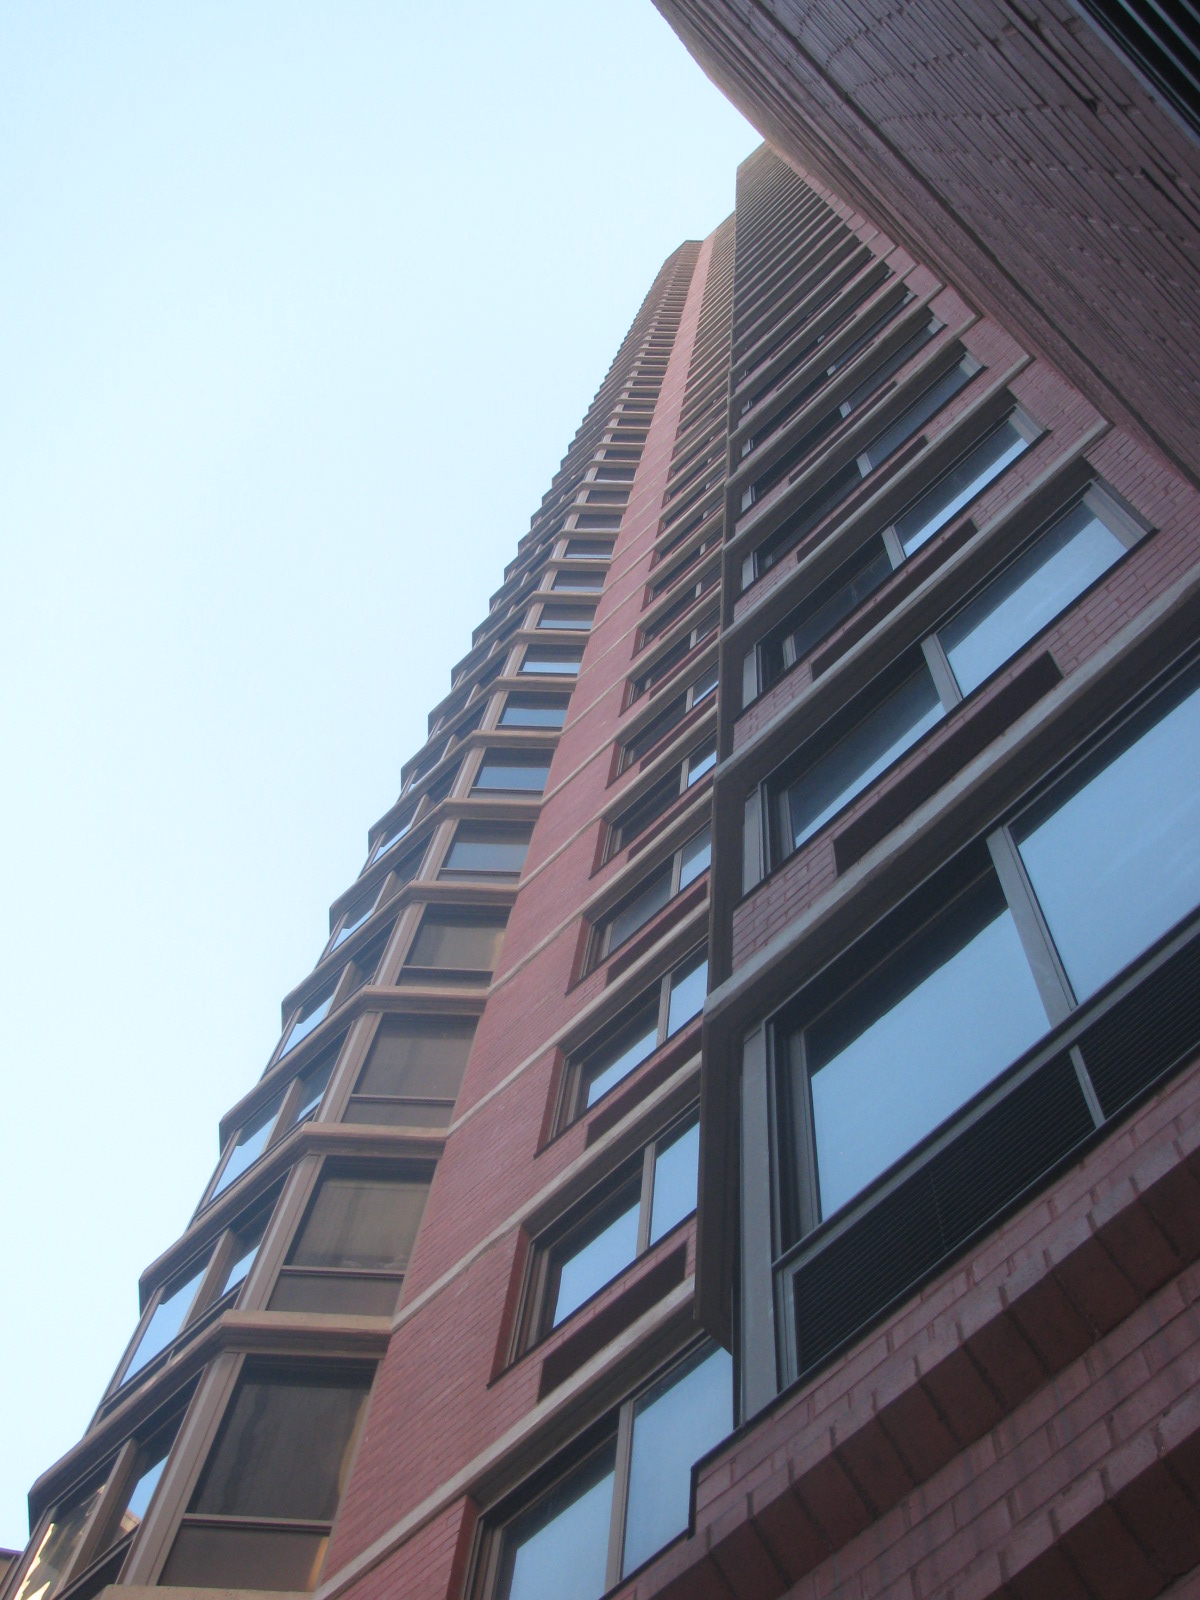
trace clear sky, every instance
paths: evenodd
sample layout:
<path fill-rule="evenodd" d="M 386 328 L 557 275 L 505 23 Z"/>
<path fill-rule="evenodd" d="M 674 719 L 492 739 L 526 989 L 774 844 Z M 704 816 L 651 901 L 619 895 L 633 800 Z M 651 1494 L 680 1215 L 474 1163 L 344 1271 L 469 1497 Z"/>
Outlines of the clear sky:
<path fill-rule="evenodd" d="M 9 0 L 0 10 L 0 873 L 5 1135 L 0 1180 L 5 1302 L 0 1328 L 0 1545 L 25 1542 L 27 1485 L 80 1435 L 135 1323 L 138 1273 L 182 1230 L 216 1158 L 218 1117 L 259 1075 L 278 1033 L 280 998 L 315 961 L 327 932 L 327 906 L 360 869 L 368 825 L 390 805 L 425 724 L 661 261 L 685 237 L 703 237 L 732 209 L 735 165 L 758 143 L 645 0 L 440 6 L 388 3 L 141 5 Z"/>

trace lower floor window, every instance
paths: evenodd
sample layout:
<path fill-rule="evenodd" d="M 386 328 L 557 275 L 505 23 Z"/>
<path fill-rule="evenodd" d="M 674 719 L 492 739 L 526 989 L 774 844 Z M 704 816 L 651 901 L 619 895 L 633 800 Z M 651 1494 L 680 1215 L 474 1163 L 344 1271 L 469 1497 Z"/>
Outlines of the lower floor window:
<path fill-rule="evenodd" d="M 502 1530 L 487 1600 L 545 1600 L 549 1595 L 571 1600 L 595 1600 L 688 1528 L 693 1464 L 726 1437 L 732 1426 L 732 1363 L 726 1351 L 706 1344 L 621 1407 L 607 1436 Z"/>
<path fill-rule="evenodd" d="M 309 1591 L 316 1584 L 368 1395 L 371 1374 L 361 1371 L 284 1370 L 247 1363 L 159 1580 L 165 1585 Z"/>

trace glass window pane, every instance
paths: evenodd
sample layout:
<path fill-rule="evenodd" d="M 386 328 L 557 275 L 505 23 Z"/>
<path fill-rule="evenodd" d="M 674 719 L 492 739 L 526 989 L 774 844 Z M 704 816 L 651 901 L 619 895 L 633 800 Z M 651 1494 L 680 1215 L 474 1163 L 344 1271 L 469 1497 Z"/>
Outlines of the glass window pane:
<path fill-rule="evenodd" d="M 772 676 L 801 660 L 890 576 L 894 568 L 881 539 L 875 538 L 864 545 L 798 609 L 787 635 L 782 655 Z"/>
<path fill-rule="evenodd" d="M 686 783 L 688 788 L 715 767 L 717 756 L 715 743 L 695 752 L 688 758 Z"/>
<path fill-rule="evenodd" d="M 286 1055 L 292 1050 L 320 1024 L 328 1014 L 332 1004 L 337 981 L 318 997 L 310 1001 L 303 1007 L 289 1032 L 281 1055 Z"/>
<path fill-rule="evenodd" d="M 73 1506 L 57 1510 L 41 1538 L 13 1600 L 50 1600 L 77 1546 L 85 1525 L 99 1498 L 101 1487 L 97 1487 Z"/>
<path fill-rule="evenodd" d="M 309 1311 L 328 1314 L 390 1316 L 394 1312 L 401 1280 L 360 1277 L 338 1273 L 306 1273 L 287 1270 L 281 1274 L 271 1294 L 268 1308 L 283 1311 Z"/>
<path fill-rule="evenodd" d="M 605 953 L 611 953 L 649 921 L 671 899 L 672 864 L 668 862 L 642 884 L 632 897 L 612 917 L 608 925 Z"/>
<path fill-rule="evenodd" d="M 923 664 L 863 717 L 833 747 L 811 762 L 786 790 L 792 848 L 798 848 L 906 751 L 945 714 L 929 669 Z"/>
<path fill-rule="evenodd" d="M 343 1116 L 344 1122 L 368 1125 L 416 1128 L 447 1128 L 452 1120 L 453 1102 L 423 1101 L 400 1098 L 382 1099 L 353 1096 Z"/>
<path fill-rule="evenodd" d="M 122 1381 L 127 1381 L 173 1341 L 182 1328 L 207 1267 L 207 1260 L 196 1267 L 183 1282 L 170 1289 L 156 1308 L 129 1363 Z"/>
<path fill-rule="evenodd" d="M 460 822 L 442 869 L 442 873 L 494 874 L 519 875 L 527 853 L 532 831 L 529 826 L 518 824 L 496 824 Z"/>
<path fill-rule="evenodd" d="M 650 1234 L 650 1244 L 655 1243 L 697 1208 L 699 1125 L 694 1123 L 656 1150 Z"/>
<path fill-rule="evenodd" d="M 711 861 L 711 829 L 706 826 L 701 832 L 685 844 L 682 851 L 680 882 L 680 890 L 684 889 L 709 868 Z"/>
<path fill-rule="evenodd" d="M 366 1400 L 368 1384 L 362 1377 L 257 1376 L 253 1374 L 240 1381 L 189 1509 L 202 1514 L 331 1521 L 336 1510 L 358 1421 Z"/>
<path fill-rule="evenodd" d="M 582 650 L 565 647 L 556 648 L 543 645 L 531 644 L 526 650 L 519 670 L 524 674 L 543 674 L 567 676 L 577 676 L 582 657 Z"/>
<path fill-rule="evenodd" d="M 622 1572 L 627 1575 L 688 1527 L 690 1513 L 692 1465 L 727 1436 L 732 1428 L 732 1363 L 729 1354 L 719 1347 L 666 1378 L 639 1401 L 635 1409 Z"/>
<path fill-rule="evenodd" d="M 605 576 L 602 572 L 560 571 L 555 576 L 553 587 L 555 591 L 586 592 L 595 592 L 602 589 Z"/>
<path fill-rule="evenodd" d="M 305 1074 L 301 1079 L 300 1097 L 294 1117 L 294 1126 L 315 1115 L 324 1096 L 336 1059 L 335 1055 L 324 1060 L 319 1066 Z"/>
<path fill-rule="evenodd" d="M 672 1035 L 702 1011 L 707 989 L 708 965 L 706 954 L 692 965 L 682 967 L 672 974 L 668 1014 L 668 1036 Z"/>
<path fill-rule="evenodd" d="M 236 1143 L 218 1177 L 213 1192 L 213 1199 L 218 1195 L 257 1160 L 265 1148 L 282 1104 L 285 1091 L 281 1091 L 249 1122 L 239 1131 Z"/>
<path fill-rule="evenodd" d="M 386 1179 L 326 1177 L 322 1182 L 289 1258 L 289 1264 L 312 1267 L 405 1268 L 409 1259 L 428 1193 L 428 1183 Z"/>
<path fill-rule="evenodd" d="M 575 631 L 589 631 L 595 614 L 589 607 L 544 606 L 539 617 L 538 627 L 544 629 L 565 629 Z"/>
<path fill-rule="evenodd" d="M 1053 619 L 1124 553 L 1124 545 L 1086 505 L 1081 504 L 1061 519 L 994 579 L 982 593 L 940 631 L 939 636 L 963 694 L 969 693 Z"/>
<path fill-rule="evenodd" d="M 1200 903 L 1200 691 L 1194 688 L 1098 770 L 1092 764 L 1076 780 L 1067 799 L 1055 794 L 1048 817 L 1042 808 L 1017 832 L 1020 852 L 1078 999 L 1085 999 Z"/>
<path fill-rule="evenodd" d="M 658 1007 L 656 999 L 633 1019 L 620 1027 L 614 1037 L 595 1049 L 590 1056 L 585 1070 L 588 1082 L 587 1105 L 591 1106 L 612 1087 L 630 1073 L 655 1050 L 658 1041 L 657 1028 Z"/>
<path fill-rule="evenodd" d="M 964 359 L 939 379 L 869 446 L 865 454 L 871 468 L 875 468 L 918 431 L 955 395 L 963 388 L 977 369 L 969 359 Z"/>
<path fill-rule="evenodd" d="M 501 1600 L 596 1600 L 606 1589 L 607 1559 L 614 1479 L 615 1440 L 554 1488 L 507 1530 L 498 1591 Z"/>
<path fill-rule="evenodd" d="M 427 912 L 422 922 L 408 961 L 413 966 L 492 972 L 498 958 L 504 930 L 504 921 L 479 914 L 469 917 L 455 917 L 449 913 Z"/>
<path fill-rule="evenodd" d="M 906 555 L 911 555 L 971 501 L 1029 446 L 1010 418 L 977 445 L 906 512 L 895 524 L 895 531 Z"/>
<path fill-rule="evenodd" d="M 376 884 L 363 895 L 352 901 L 344 914 L 344 919 L 333 942 L 332 948 L 337 948 L 344 940 L 367 920 L 373 910 L 379 895 L 380 885 Z"/>
<path fill-rule="evenodd" d="M 240 1241 L 237 1254 L 231 1264 L 220 1293 L 227 1294 L 243 1282 L 250 1272 L 257 1254 L 264 1228 L 260 1226 L 253 1237 L 249 1240 Z"/>
<path fill-rule="evenodd" d="M 385 1018 L 379 1028 L 355 1089 L 358 1094 L 455 1100 L 477 1026 L 475 1017 L 448 1017 L 425 1019 Z"/>
<path fill-rule="evenodd" d="M 611 557 L 615 542 L 609 540 L 581 538 L 575 538 L 568 541 L 566 552 L 567 557 L 606 560 Z"/>
<path fill-rule="evenodd" d="M 573 1242 L 558 1260 L 558 1280 L 551 1325 L 556 1326 L 636 1259 L 639 1215 L 639 1201 L 636 1192 L 622 1211 L 589 1237 Z"/>
<path fill-rule="evenodd" d="M 560 728 L 564 725 L 569 702 L 564 696 L 558 698 L 508 695 L 500 721 L 500 727 L 537 727 Z"/>
<path fill-rule="evenodd" d="M 534 754 L 486 754 L 473 785 L 478 790 L 496 790 L 540 793 L 544 790 L 550 766 L 550 752 Z"/>
<path fill-rule="evenodd" d="M 814 1120 L 822 1214 L 828 1217 L 979 1091 L 1044 1033 L 1048 1021 L 1014 923 L 995 880 L 988 877 L 805 1031 Z"/>
<path fill-rule="evenodd" d="M 691 694 L 693 708 L 711 695 L 717 689 L 719 677 L 718 667 L 716 663 L 693 684 Z"/>
<path fill-rule="evenodd" d="M 178 1533 L 159 1583 L 168 1586 L 287 1591 L 308 1591 L 316 1586 L 328 1541 L 326 1534 L 280 1529 L 254 1529 L 183 1524 Z"/>

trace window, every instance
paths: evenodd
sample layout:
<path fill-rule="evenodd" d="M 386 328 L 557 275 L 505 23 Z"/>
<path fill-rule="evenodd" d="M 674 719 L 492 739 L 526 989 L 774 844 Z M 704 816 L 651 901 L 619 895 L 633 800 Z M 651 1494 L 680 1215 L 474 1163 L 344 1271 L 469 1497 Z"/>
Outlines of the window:
<path fill-rule="evenodd" d="M 176 1274 L 151 1298 L 151 1311 L 144 1320 L 118 1380 L 121 1386 L 129 1382 L 178 1339 L 180 1333 L 222 1303 L 232 1304 L 252 1266 L 274 1205 L 274 1195 L 240 1218 L 198 1257 Z"/>
<path fill-rule="evenodd" d="M 564 1105 L 564 1123 L 575 1119 L 626 1078 L 667 1040 L 701 1012 L 707 990 L 707 952 L 694 952 L 660 980 L 632 1006 L 612 1022 L 573 1059 L 568 1072 Z"/>
<path fill-rule="evenodd" d="M 726 1351 L 706 1343 L 621 1407 L 604 1438 L 582 1461 L 560 1474 L 532 1505 L 504 1525 L 485 1585 L 487 1600 L 546 1600 L 547 1596 L 571 1596 L 571 1600 L 596 1600 L 688 1527 L 693 1463 L 723 1440 L 732 1427 L 732 1363 Z"/>
<path fill-rule="evenodd" d="M 632 734 L 622 748 L 622 769 L 629 767 L 667 736 L 669 731 L 716 693 L 719 679 L 718 665 L 715 661 L 680 695 L 671 701 L 649 721 Z"/>
<path fill-rule="evenodd" d="M 569 703 L 569 696 L 542 696 L 511 694 L 506 699 L 499 723 L 501 727 L 545 728 L 558 729 L 564 725 Z"/>
<path fill-rule="evenodd" d="M 806 746 L 796 775 L 777 788 L 774 849 L 781 855 L 800 847 L 961 701 L 1030 641 L 1124 553 L 1126 544 L 1113 527 L 1120 527 L 1127 540 L 1138 536 L 1121 522 L 1099 494 L 1093 490 L 1014 557 L 983 589 L 921 646 L 922 656 L 900 667 L 901 677 L 886 673 L 858 704 L 868 708 L 851 711 Z"/>
<path fill-rule="evenodd" d="M 597 959 L 605 959 L 655 916 L 667 903 L 708 869 L 711 856 L 711 831 L 707 825 L 637 886 L 599 926 L 597 937 Z"/>
<path fill-rule="evenodd" d="M 583 651 L 581 646 L 554 646 L 547 644 L 535 643 L 527 646 L 519 670 L 522 675 L 578 676 Z"/>
<path fill-rule="evenodd" d="M 322 1178 L 268 1302 L 273 1310 L 388 1316 L 393 1312 L 419 1226 L 429 1188 L 428 1179 L 340 1172 L 334 1166 Z"/>
<path fill-rule="evenodd" d="M 551 1331 L 696 1210 L 699 1145 L 699 1123 L 693 1115 L 646 1146 L 633 1169 L 608 1186 L 602 1198 L 592 1197 L 554 1238 L 540 1244 L 531 1287 L 528 1342 L 532 1343 Z"/>
<path fill-rule="evenodd" d="M 476 1017 L 400 1017 L 383 1018 L 352 1094 L 344 1121 L 382 1125 L 441 1128 L 449 1125 L 476 1028 Z"/>
<path fill-rule="evenodd" d="M 577 558 L 608 561 L 613 554 L 614 541 L 595 538 L 570 538 L 567 543 L 565 553 L 567 558 Z"/>
<path fill-rule="evenodd" d="M 714 606 L 697 619 L 695 625 L 633 680 L 633 697 L 637 698 L 667 678 L 690 653 L 717 631 L 719 620 L 719 608 Z"/>
<path fill-rule="evenodd" d="M 467 911 L 428 908 L 424 914 L 402 975 L 406 981 L 458 981 L 475 983 L 489 979 L 498 959 L 508 912 L 487 911 L 481 908 Z"/>
<path fill-rule="evenodd" d="M 716 763 L 715 739 L 703 742 L 678 765 L 672 768 L 652 786 L 640 795 L 619 814 L 611 826 L 608 853 L 610 857 L 621 850 L 668 810 L 678 798 L 712 770 Z"/>
<path fill-rule="evenodd" d="M 1036 427 L 1019 411 L 1008 418 L 962 457 L 895 522 L 894 530 L 904 556 L 910 556 L 972 501 L 1028 448 L 1036 434 Z"/>
<path fill-rule="evenodd" d="M 288 1054 L 323 1022 L 330 1012 L 341 974 L 301 1005 L 287 1035 L 280 1055 Z"/>
<path fill-rule="evenodd" d="M 665 632 L 694 605 L 696 601 L 720 582 L 721 576 L 719 567 L 714 567 L 697 579 L 685 585 L 672 603 L 650 621 L 643 625 L 641 632 L 641 643 L 645 645 Z"/>
<path fill-rule="evenodd" d="M 65 1585 L 90 1574 L 87 1593 L 96 1593 L 104 1584 L 114 1581 L 125 1551 L 145 1516 L 160 1479 L 192 1389 L 187 1389 L 141 1426 L 136 1436 L 126 1441 L 88 1486 L 75 1491 L 44 1520 L 34 1537 L 14 1600 L 48 1600 Z"/>
<path fill-rule="evenodd" d="M 518 879 L 529 846 L 532 830 L 530 825 L 499 823 L 479 823 L 463 821 L 459 823 L 439 875 L 442 879 L 478 876 Z"/>
<path fill-rule="evenodd" d="M 578 631 L 590 631 L 594 618 L 594 611 L 591 607 L 581 606 L 547 605 L 543 603 L 537 623 L 539 629 Z"/>
<path fill-rule="evenodd" d="M 882 538 L 877 536 L 863 544 L 827 579 L 815 588 L 786 620 L 784 624 L 760 646 L 760 671 L 763 687 L 768 688 L 801 660 L 889 577 L 895 568 Z"/>
<path fill-rule="evenodd" d="M 254 1164 L 267 1148 L 295 1125 L 316 1115 L 342 1044 L 340 1039 L 324 1050 L 305 1072 L 278 1091 L 238 1130 L 236 1137 L 228 1143 L 208 1200 L 213 1200 Z"/>
<path fill-rule="evenodd" d="M 368 1394 L 370 1376 L 360 1371 L 330 1372 L 274 1369 L 247 1362 L 159 1581 L 166 1586 L 306 1590 L 315 1586 Z"/>
<path fill-rule="evenodd" d="M 503 751 L 485 750 L 473 787 L 477 791 L 496 791 L 542 793 L 547 780 L 553 752 L 549 750 L 539 751 Z"/>
<path fill-rule="evenodd" d="M 878 433 L 854 461 L 847 463 L 822 484 L 768 539 L 744 560 L 742 578 L 743 590 L 791 551 L 847 497 L 877 467 L 917 433 L 945 405 L 962 390 L 980 368 L 974 357 L 966 356 L 934 382 L 890 425 Z"/>
<path fill-rule="evenodd" d="M 554 576 L 553 587 L 554 592 L 567 592 L 594 593 L 602 590 L 606 575 L 598 571 L 570 570 L 559 570 Z"/>

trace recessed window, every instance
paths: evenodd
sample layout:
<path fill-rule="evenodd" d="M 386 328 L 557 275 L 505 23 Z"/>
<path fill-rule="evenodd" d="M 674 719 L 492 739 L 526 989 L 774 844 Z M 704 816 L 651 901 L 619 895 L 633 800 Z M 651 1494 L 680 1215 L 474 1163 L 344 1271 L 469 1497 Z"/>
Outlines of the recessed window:
<path fill-rule="evenodd" d="M 475 1017 L 398 1017 L 383 1018 L 354 1089 L 344 1121 L 381 1125 L 441 1128 L 449 1125 L 476 1028 Z"/>
<path fill-rule="evenodd" d="M 815 588 L 786 620 L 760 647 L 760 670 L 764 689 L 768 688 L 808 654 L 892 574 L 894 565 L 882 538 L 877 536 L 865 543 L 827 579 Z"/>
<path fill-rule="evenodd" d="M 706 826 L 642 881 L 597 928 L 597 959 L 605 959 L 643 927 L 677 894 L 687 887 L 709 868 L 711 852 L 710 828 Z"/>
<path fill-rule="evenodd" d="M 537 625 L 539 629 L 562 631 L 589 631 L 593 623 L 595 613 L 591 607 L 582 606 L 542 605 Z"/>
<path fill-rule="evenodd" d="M 286 1055 L 311 1034 L 330 1013 L 341 974 L 302 1004 L 287 1035 L 281 1054 Z"/>
<path fill-rule="evenodd" d="M 719 608 L 714 606 L 697 619 L 693 627 L 683 635 L 648 667 L 632 680 L 633 697 L 637 698 L 668 678 L 688 655 L 716 633 L 719 623 Z"/>
<path fill-rule="evenodd" d="M 414 1243 L 428 1193 L 428 1180 L 332 1171 L 321 1180 L 270 1298 L 271 1310 L 310 1311 L 351 1315 L 392 1315 Z"/>
<path fill-rule="evenodd" d="M 626 768 L 638 760 L 665 738 L 669 732 L 695 709 L 701 706 L 716 693 L 719 680 L 718 664 L 714 662 L 680 695 L 673 699 L 647 723 L 637 730 L 622 747 L 622 769 Z"/>
<path fill-rule="evenodd" d="M 489 979 L 498 959 L 508 913 L 476 909 L 459 911 L 429 907 L 425 913 L 406 962 L 403 976 L 406 981 L 461 981 L 474 984 Z"/>
<path fill-rule="evenodd" d="M 545 788 L 553 752 L 549 750 L 539 751 L 490 751 L 485 752 L 474 782 L 475 791 L 503 791 L 541 794 Z"/>
<path fill-rule="evenodd" d="M 564 725 L 569 703 L 569 696 L 541 696 L 510 694 L 506 699 L 499 725 L 503 727 L 544 728 L 558 729 Z"/>
<path fill-rule="evenodd" d="M 309 1590 L 316 1585 L 355 1439 L 365 1410 L 371 1375 L 358 1372 L 284 1371 L 247 1363 L 159 1580 L 164 1585 L 188 1587 Z"/>
<path fill-rule="evenodd" d="M 601 1030 L 598 1035 L 573 1057 L 568 1070 L 563 1122 L 574 1120 L 624 1080 L 663 1043 L 701 1012 L 707 990 L 707 954 L 704 950 L 695 952 L 659 980 L 629 1008 Z"/>
<path fill-rule="evenodd" d="M 215 1182 L 211 1198 L 215 1198 L 255 1163 L 264 1152 L 273 1132 L 287 1092 L 286 1088 L 281 1090 L 261 1107 L 239 1130 Z"/>
<path fill-rule="evenodd" d="M 596 593 L 602 590 L 605 582 L 605 573 L 598 571 L 574 570 L 559 570 L 554 576 L 553 587 L 554 592 L 567 592 Z"/>
<path fill-rule="evenodd" d="M 620 813 L 612 824 L 609 848 L 610 856 L 620 851 L 674 805 L 677 799 L 711 770 L 716 764 L 716 741 L 706 740 L 681 763 L 673 767 L 652 786 L 645 790 Z"/>
<path fill-rule="evenodd" d="M 1013 414 L 977 444 L 953 466 L 896 521 L 894 529 L 904 555 L 910 556 L 972 501 L 1029 447 L 1037 430 L 1022 414 Z"/>
<path fill-rule="evenodd" d="M 531 825 L 464 821 L 459 823 L 439 876 L 443 878 L 485 876 L 515 879 L 519 877 L 529 846 L 532 830 Z"/>
<path fill-rule="evenodd" d="M 693 1464 L 726 1437 L 732 1425 L 732 1362 L 727 1352 L 707 1343 L 622 1406 L 612 1420 L 607 1438 L 580 1462 L 572 1463 L 532 1505 L 503 1526 L 494 1578 L 488 1585 L 488 1600 L 546 1600 L 546 1596 L 570 1595 L 573 1600 L 596 1600 L 688 1528 Z M 618 1470 L 618 1437 L 628 1438 L 628 1465 Z"/>
<path fill-rule="evenodd" d="M 581 646 L 555 645 L 532 643 L 527 646 L 520 667 L 520 673 L 524 675 L 578 676 L 583 651 Z"/>
<path fill-rule="evenodd" d="M 590 538 L 570 538 L 567 543 L 565 554 L 567 558 L 571 558 L 608 561 L 611 557 L 614 547 L 614 541 L 610 540 Z"/>
<path fill-rule="evenodd" d="M 699 1125 L 694 1116 L 648 1144 L 628 1170 L 586 1203 L 552 1239 L 540 1242 L 531 1285 L 528 1339 L 531 1343 L 558 1326 L 696 1209 L 699 1144 Z"/>

